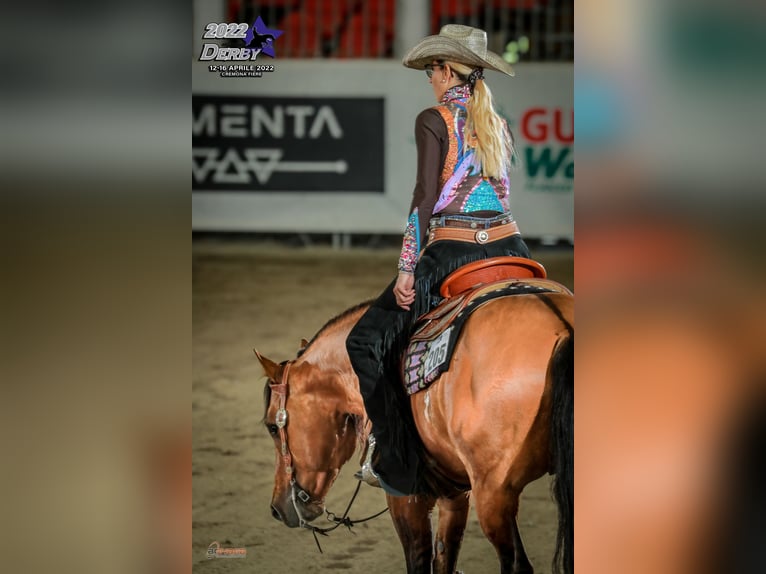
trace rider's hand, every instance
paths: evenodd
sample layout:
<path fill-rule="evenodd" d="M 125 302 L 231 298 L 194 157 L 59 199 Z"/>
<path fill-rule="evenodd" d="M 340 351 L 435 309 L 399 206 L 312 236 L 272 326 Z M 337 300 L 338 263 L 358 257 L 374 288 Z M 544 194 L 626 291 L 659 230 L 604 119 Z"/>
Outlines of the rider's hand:
<path fill-rule="evenodd" d="M 414 281 L 414 275 L 408 273 L 400 272 L 393 290 L 397 303 L 402 309 L 409 310 L 411 305 L 414 301 L 415 297 L 415 290 L 413 289 Z"/>

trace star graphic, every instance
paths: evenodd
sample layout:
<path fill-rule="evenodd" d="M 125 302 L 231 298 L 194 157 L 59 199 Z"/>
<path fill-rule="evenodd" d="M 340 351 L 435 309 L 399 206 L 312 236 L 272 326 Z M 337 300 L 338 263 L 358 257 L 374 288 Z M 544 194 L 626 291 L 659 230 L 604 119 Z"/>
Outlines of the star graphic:
<path fill-rule="evenodd" d="M 273 58 L 275 57 L 274 48 L 274 41 L 285 32 L 267 28 L 260 15 L 248 30 L 245 37 L 245 44 L 253 49 L 261 48 L 263 53 Z M 255 40 L 255 44 L 251 45 Z"/>

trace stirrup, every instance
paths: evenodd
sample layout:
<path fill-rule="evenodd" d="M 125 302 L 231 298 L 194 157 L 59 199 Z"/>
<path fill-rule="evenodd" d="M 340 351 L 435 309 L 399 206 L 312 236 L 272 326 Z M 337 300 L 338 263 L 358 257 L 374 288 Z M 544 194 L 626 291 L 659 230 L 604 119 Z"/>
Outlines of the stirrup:
<path fill-rule="evenodd" d="M 360 470 L 355 473 L 354 476 L 357 480 L 363 481 L 371 486 L 381 488 L 379 477 L 372 468 L 372 458 L 376 442 L 374 437 L 371 433 L 368 438 L 368 445 L 365 459 Z"/>

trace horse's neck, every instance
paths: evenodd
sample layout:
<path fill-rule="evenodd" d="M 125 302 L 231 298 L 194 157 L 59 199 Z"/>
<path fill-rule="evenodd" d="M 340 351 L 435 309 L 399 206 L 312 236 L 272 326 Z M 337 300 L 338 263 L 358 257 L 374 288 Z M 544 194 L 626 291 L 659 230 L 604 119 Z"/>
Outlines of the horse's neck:
<path fill-rule="evenodd" d="M 349 412 L 366 418 L 363 402 L 359 388 L 359 383 L 351 365 L 346 348 L 345 341 L 356 321 L 354 320 L 339 325 L 325 333 L 315 340 L 301 357 L 300 360 L 310 363 L 327 374 L 326 380 L 340 388 L 345 402 L 344 406 Z"/>

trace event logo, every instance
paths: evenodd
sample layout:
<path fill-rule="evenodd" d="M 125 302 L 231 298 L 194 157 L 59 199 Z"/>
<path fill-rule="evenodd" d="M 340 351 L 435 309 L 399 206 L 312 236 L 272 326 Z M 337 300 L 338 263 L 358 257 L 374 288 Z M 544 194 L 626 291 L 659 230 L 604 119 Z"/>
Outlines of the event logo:
<path fill-rule="evenodd" d="M 240 62 L 255 61 L 261 53 L 275 59 L 275 41 L 282 35 L 283 31 L 268 28 L 259 16 L 251 26 L 246 23 L 208 23 L 205 28 L 204 39 L 215 39 L 233 41 L 242 40 L 244 47 L 223 47 L 216 43 L 204 43 L 198 61 L 230 62 L 228 61 Z M 208 70 L 212 72 L 220 72 L 222 77 L 262 77 L 262 72 L 273 72 L 276 68 L 271 64 L 211 64 Z"/>
<path fill-rule="evenodd" d="M 246 548 L 225 548 L 221 547 L 220 542 L 214 541 L 209 546 L 207 550 L 207 559 L 220 558 L 245 558 L 247 553 Z"/>
<path fill-rule="evenodd" d="M 538 107 L 525 110 L 521 118 L 521 134 L 526 143 L 523 149 L 523 161 L 528 180 L 527 188 L 536 191 L 559 191 L 569 192 L 573 191 L 574 163 L 572 146 L 574 142 L 574 125 L 573 108 L 566 113 L 560 108 L 551 108 Z"/>

